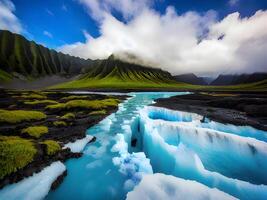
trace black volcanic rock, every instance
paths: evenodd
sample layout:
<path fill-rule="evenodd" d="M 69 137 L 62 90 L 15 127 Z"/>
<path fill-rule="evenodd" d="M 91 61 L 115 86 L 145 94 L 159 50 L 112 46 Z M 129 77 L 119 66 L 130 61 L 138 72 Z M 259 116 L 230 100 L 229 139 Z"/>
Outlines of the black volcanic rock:
<path fill-rule="evenodd" d="M 174 78 L 177 80 L 175 81 L 182 82 L 195 85 L 207 85 L 207 84 L 203 78 L 198 77 L 194 74 L 193 73 L 189 73 L 187 74 L 183 74 L 174 76 Z"/>
<path fill-rule="evenodd" d="M 219 85 L 217 86 L 224 85 L 234 85 L 250 83 L 257 82 L 267 79 L 267 73 L 263 72 L 263 73 L 244 74 L 238 75 L 219 75 L 215 80 L 210 83 L 210 85 Z"/>

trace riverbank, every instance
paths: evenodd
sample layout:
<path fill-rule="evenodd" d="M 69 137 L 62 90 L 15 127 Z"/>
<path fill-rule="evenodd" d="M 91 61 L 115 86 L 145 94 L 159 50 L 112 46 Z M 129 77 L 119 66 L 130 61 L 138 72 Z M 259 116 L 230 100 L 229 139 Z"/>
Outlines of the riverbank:
<path fill-rule="evenodd" d="M 255 128 L 267 131 L 267 95 L 263 93 L 255 94 L 257 93 L 231 93 L 201 92 L 187 95 L 175 96 L 165 99 L 157 99 L 155 104 L 153 104 L 154 106 L 168 108 L 174 110 L 178 110 L 188 112 L 196 113 L 201 115 L 211 120 L 223 123 L 244 126 L 251 126 Z"/>
<path fill-rule="evenodd" d="M 45 167 L 56 161 L 65 161 L 70 158 L 74 158 L 81 157 L 82 153 L 78 152 L 72 152 L 70 148 L 63 147 L 68 143 L 73 142 L 79 139 L 85 138 L 87 129 L 96 124 L 112 113 L 117 111 L 119 103 L 124 100 L 127 96 L 118 96 L 94 94 L 73 94 L 59 91 L 55 92 L 1 90 L 0 97 L 0 146 L 2 154 L 0 162 L 0 188 L 3 188 L 5 185 L 18 182 L 24 178 L 30 176 L 34 173 L 40 172 Z M 67 172 L 66 171 L 52 184 L 53 190 L 61 182 Z M 87 142 L 93 142 L 97 138 L 93 137 Z"/>

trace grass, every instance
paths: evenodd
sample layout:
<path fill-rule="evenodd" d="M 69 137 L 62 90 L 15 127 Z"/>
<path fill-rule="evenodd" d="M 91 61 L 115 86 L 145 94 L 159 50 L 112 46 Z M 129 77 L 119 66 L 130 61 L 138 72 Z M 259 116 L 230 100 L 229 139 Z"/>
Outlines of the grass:
<path fill-rule="evenodd" d="M 21 137 L 12 137 L 0 136 L 0 179 L 24 167 L 31 162 L 32 162 L 37 151 L 32 141 L 20 138 Z"/>
<path fill-rule="evenodd" d="M 8 73 L 0 69 L 0 82 L 8 82 L 12 80 L 12 75 L 11 75 Z"/>
<path fill-rule="evenodd" d="M 47 133 L 48 133 L 48 127 L 44 126 L 30 126 L 30 127 L 23 129 L 22 129 L 21 133 L 25 134 L 25 133 L 31 136 L 36 138 L 40 138 L 43 135 Z"/>
<path fill-rule="evenodd" d="M 42 113 L 44 112 L 35 111 L 17 110 L 0 110 L 0 123 L 5 123 L 14 124 L 27 121 L 36 121 L 41 120 L 46 118 L 46 114 Z"/>
<path fill-rule="evenodd" d="M 87 109 L 97 110 L 104 109 L 108 107 L 116 107 L 120 101 L 118 99 L 112 98 L 107 98 L 109 99 L 97 100 L 72 100 L 65 103 L 59 103 L 54 105 L 50 105 L 46 106 L 46 109 L 52 110 L 54 109 L 63 110 L 63 109 L 67 110 L 76 108 Z"/>
<path fill-rule="evenodd" d="M 60 152 L 61 148 L 59 144 L 57 144 L 59 143 L 53 140 L 46 140 L 43 142 L 41 142 L 41 144 L 45 144 L 46 146 L 46 151 L 47 155 L 55 155 L 59 150 Z"/>
<path fill-rule="evenodd" d="M 67 113 L 61 117 L 59 118 L 62 119 L 74 119 L 75 118 L 75 114 L 73 113 Z"/>
<path fill-rule="evenodd" d="M 99 110 L 90 112 L 89 115 L 105 115 L 107 113 L 106 110 L 102 109 L 104 110 Z"/>
<path fill-rule="evenodd" d="M 58 102 L 57 101 L 45 99 L 46 100 L 38 100 L 30 101 L 26 101 L 23 103 L 27 105 L 31 105 L 46 104 L 57 104 Z"/>
<path fill-rule="evenodd" d="M 53 125 L 58 127 L 61 126 L 62 127 L 63 126 L 67 126 L 67 123 L 64 121 L 57 121 L 53 122 Z"/>

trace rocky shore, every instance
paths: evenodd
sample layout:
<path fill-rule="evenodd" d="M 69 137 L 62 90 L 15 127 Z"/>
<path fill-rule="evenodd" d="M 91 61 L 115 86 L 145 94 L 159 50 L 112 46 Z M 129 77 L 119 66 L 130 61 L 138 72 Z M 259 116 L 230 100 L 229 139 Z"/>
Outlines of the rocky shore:
<path fill-rule="evenodd" d="M 63 148 L 66 143 L 73 142 L 86 136 L 86 130 L 90 127 L 96 124 L 110 114 L 117 111 L 119 103 L 124 100 L 127 96 L 113 96 L 90 94 L 73 94 L 64 92 L 24 91 L 20 91 L 0 90 L 0 145 L 1 151 L 6 153 L 1 154 L 0 161 L 1 174 L 0 183 L 0 189 L 8 184 L 15 183 L 23 179 L 41 171 L 45 167 L 56 161 L 65 161 L 71 158 L 78 158 L 82 156 L 82 153 L 74 153 L 68 148 Z M 55 189 L 63 180 L 67 174 L 66 170 L 62 175 L 58 177 L 52 185 L 50 189 Z M 28 157 L 24 160 L 30 160 L 26 163 L 19 160 L 26 154 Z M 88 142 L 94 142 L 96 138 L 94 137 Z M 21 149 L 14 149 L 17 147 Z"/>
<path fill-rule="evenodd" d="M 262 94 L 236 93 L 214 93 L 201 92 L 197 93 L 193 93 L 188 95 L 174 96 L 170 98 L 164 99 L 157 99 L 155 104 L 152 106 L 164 107 L 170 109 L 183 111 L 188 112 L 196 113 L 215 121 L 223 123 L 226 123 L 243 126 L 251 126 L 255 128 L 267 131 L 267 95 L 263 93 Z"/>

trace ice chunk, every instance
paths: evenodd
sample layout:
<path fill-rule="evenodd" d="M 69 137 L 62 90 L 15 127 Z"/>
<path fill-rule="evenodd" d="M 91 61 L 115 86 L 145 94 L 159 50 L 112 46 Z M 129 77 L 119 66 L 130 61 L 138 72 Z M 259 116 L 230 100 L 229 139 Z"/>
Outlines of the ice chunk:
<path fill-rule="evenodd" d="M 52 184 L 57 178 L 57 177 L 63 173 L 66 169 L 65 165 L 61 162 L 58 161 L 53 163 L 49 166 L 45 168 L 40 172 L 30 177 L 26 178 L 19 182 L 5 187 L 1 190 L 0 191 L 0 199 L 5 200 L 16 200 L 20 199 L 35 200 L 43 199 L 48 193 Z"/>
<path fill-rule="evenodd" d="M 149 175 L 145 175 L 139 185 L 136 186 L 133 191 L 127 194 L 127 200 L 145 199 L 148 200 L 208 200 L 206 199 L 215 200 L 219 199 L 230 200 L 237 199 L 217 189 L 208 187 L 195 181 L 186 180 L 172 176 L 158 173 L 158 174 Z"/>
<path fill-rule="evenodd" d="M 113 147 L 111 151 L 120 153 L 119 154 L 119 156 L 113 158 L 113 164 L 119 167 L 119 171 L 123 174 L 128 178 L 125 182 L 124 185 L 124 189 L 128 191 L 132 189 L 135 185 L 139 183 L 142 178 L 143 174 L 152 174 L 153 172 L 152 168 L 150 164 L 150 160 L 146 158 L 145 154 L 143 152 L 135 153 L 128 153 L 128 145 L 125 141 L 124 139 L 124 135 L 118 133 L 116 137 L 117 141 L 116 143 Z"/>
<path fill-rule="evenodd" d="M 76 153 L 81 152 L 82 152 L 86 145 L 87 144 L 93 139 L 93 136 L 89 135 L 85 135 L 87 136 L 81 139 L 76 140 L 75 142 L 71 142 L 64 145 L 64 148 L 70 148 L 72 152 Z"/>

